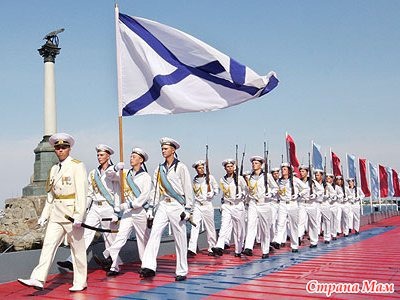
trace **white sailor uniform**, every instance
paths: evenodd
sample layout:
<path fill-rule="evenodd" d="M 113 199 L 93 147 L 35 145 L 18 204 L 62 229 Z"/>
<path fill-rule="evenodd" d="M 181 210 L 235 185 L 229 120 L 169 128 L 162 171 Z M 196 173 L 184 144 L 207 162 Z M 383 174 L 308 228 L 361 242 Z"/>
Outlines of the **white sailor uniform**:
<path fill-rule="evenodd" d="M 195 176 L 192 183 L 193 187 L 194 195 L 194 199 L 193 222 L 198 225 L 196 227 L 192 226 L 189 241 L 188 250 L 194 253 L 198 252 L 197 251 L 197 245 L 200 228 L 200 223 L 203 219 L 205 229 L 207 234 L 208 250 L 210 252 L 212 252 L 211 248 L 215 246 L 216 242 L 216 232 L 214 218 L 214 208 L 212 202 L 213 197 L 218 194 L 219 191 L 218 184 L 213 176 L 210 174 L 209 176 L 211 192 L 207 192 L 208 190 L 207 184 L 204 175 L 203 177 Z"/>
<path fill-rule="evenodd" d="M 157 265 L 156 259 L 160 245 L 161 238 L 165 227 L 170 223 L 175 242 L 176 258 L 176 276 L 186 276 L 188 272 L 187 253 L 187 238 L 186 221 L 182 221 L 180 216 L 182 212 L 188 211 L 192 210 L 193 204 L 193 193 L 189 171 L 185 164 L 175 159 L 171 166 L 167 167 L 166 163 L 162 164 L 155 169 L 153 180 L 155 183 L 149 199 L 155 199 L 154 208 L 156 211 L 150 236 L 143 255 L 142 264 L 142 269 L 148 269 L 156 271 Z M 161 172 L 165 172 L 164 173 L 173 190 L 180 196 L 184 198 L 186 203 L 181 204 L 178 199 L 174 198 L 161 182 Z"/>
<path fill-rule="evenodd" d="M 351 188 L 347 188 L 346 193 L 347 196 L 351 205 L 352 214 L 353 218 L 353 222 L 351 223 L 350 224 L 352 229 L 353 229 L 357 232 L 359 232 L 360 228 L 361 205 L 363 199 L 365 196 L 361 188 L 357 187 L 357 197 L 355 194 L 355 188 L 349 189 Z"/>
<path fill-rule="evenodd" d="M 71 248 L 72 260 L 74 270 L 73 277 L 73 284 L 75 288 L 82 289 L 87 286 L 87 260 L 85 242 L 83 236 L 85 230 L 81 227 L 74 227 L 72 223 L 65 218 L 65 214 L 71 217 L 76 221 L 83 222 L 85 218 L 86 211 L 87 191 L 87 173 L 83 163 L 69 156 L 65 160 L 51 168 L 49 178 L 50 189 L 47 195 L 47 200 L 41 215 L 41 219 L 47 219 L 48 223 L 40 258 L 39 263 L 32 273 L 30 278 L 45 282 L 51 265 L 59 245 L 63 242 L 65 234 L 67 235 L 67 240 Z"/>

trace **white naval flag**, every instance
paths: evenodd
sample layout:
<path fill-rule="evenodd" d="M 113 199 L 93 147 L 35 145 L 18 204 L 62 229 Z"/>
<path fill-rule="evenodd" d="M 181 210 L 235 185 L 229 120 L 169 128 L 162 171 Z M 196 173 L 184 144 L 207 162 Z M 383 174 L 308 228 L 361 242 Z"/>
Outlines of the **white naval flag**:
<path fill-rule="evenodd" d="M 259 97 L 269 92 L 277 86 L 278 80 L 275 73 L 271 72 L 265 76 L 259 76 L 254 71 L 201 41 L 183 32 L 165 25 L 146 19 L 120 14 L 116 6 L 116 37 L 118 84 L 119 116 L 154 114 L 172 114 L 188 112 L 212 111 L 240 104 L 251 99 Z"/>

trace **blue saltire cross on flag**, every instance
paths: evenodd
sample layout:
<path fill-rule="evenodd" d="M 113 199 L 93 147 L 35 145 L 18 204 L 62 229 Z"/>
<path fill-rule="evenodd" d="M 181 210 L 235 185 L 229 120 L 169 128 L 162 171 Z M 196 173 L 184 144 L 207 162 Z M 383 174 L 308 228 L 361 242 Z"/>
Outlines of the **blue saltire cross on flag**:
<path fill-rule="evenodd" d="M 269 92 L 277 86 L 278 80 L 275 73 L 271 72 L 265 76 L 258 75 L 254 71 L 201 41 L 181 31 L 153 21 L 119 13 L 116 6 L 116 37 L 118 84 L 119 116 L 154 114 L 171 114 L 202 111 L 212 111 L 236 105 L 261 96 Z"/>

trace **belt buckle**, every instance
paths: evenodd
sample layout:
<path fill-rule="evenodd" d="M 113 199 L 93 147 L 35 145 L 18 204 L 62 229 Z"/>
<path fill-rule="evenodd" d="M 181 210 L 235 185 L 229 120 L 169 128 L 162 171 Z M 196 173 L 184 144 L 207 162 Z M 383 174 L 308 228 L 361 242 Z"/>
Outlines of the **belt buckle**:
<path fill-rule="evenodd" d="M 286 204 L 290 204 L 291 201 L 290 200 L 286 200 Z"/>
<path fill-rule="evenodd" d="M 103 201 L 97 201 L 97 205 L 100 206 L 102 206 Z"/>
<path fill-rule="evenodd" d="M 165 200 L 164 198 L 165 202 L 170 203 L 172 202 L 171 198 L 165 198 Z"/>

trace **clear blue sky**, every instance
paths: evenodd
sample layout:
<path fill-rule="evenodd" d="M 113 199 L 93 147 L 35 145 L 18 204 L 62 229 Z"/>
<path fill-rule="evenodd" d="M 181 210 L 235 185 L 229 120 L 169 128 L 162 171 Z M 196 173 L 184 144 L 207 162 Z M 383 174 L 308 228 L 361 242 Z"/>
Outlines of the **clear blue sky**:
<path fill-rule="evenodd" d="M 299 160 L 306 163 L 311 139 L 323 146 L 322 152 L 328 152 L 330 146 L 344 161 L 345 153 L 352 153 L 400 171 L 398 156 L 400 152 L 399 126 L 400 46 L 400 1 L 210 1 L 118 1 L 121 13 L 144 17 L 175 27 L 200 39 L 262 74 L 275 70 L 281 82 L 274 91 L 264 97 L 232 108 L 210 113 L 195 113 L 165 116 L 141 116 L 124 118 L 124 146 L 126 159 L 133 145 L 143 147 L 150 155 L 149 168 L 152 172 L 161 158 L 158 140 L 163 136 L 170 136 L 181 142 L 182 147 L 178 152 L 180 159 L 188 165 L 204 156 L 204 144 L 209 143 L 211 170 L 217 177 L 222 175 L 221 160 L 234 156 L 235 144 L 239 144 L 241 151 L 245 143 L 248 156 L 262 153 L 263 140 L 268 139 L 273 165 L 277 165 L 284 150 L 285 131 L 289 132 L 296 141 Z M 0 3 L 1 66 L 0 79 L 1 114 L 0 123 L 1 153 L 0 201 L 21 194 L 33 171 L 34 156 L 33 150 L 43 136 L 43 61 L 36 50 L 44 43 L 42 39 L 46 33 L 64 27 L 66 31 L 59 35 L 61 52 L 56 61 L 58 131 L 66 131 L 77 138 L 72 156 L 84 161 L 89 169 L 96 166 L 95 146 L 99 143 L 106 143 L 118 149 L 117 101 L 115 52 L 114 1 L 77 1 L 13 0 Z M 246 158 L 245 170 L 251 166 Z"/>

